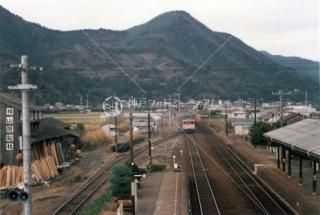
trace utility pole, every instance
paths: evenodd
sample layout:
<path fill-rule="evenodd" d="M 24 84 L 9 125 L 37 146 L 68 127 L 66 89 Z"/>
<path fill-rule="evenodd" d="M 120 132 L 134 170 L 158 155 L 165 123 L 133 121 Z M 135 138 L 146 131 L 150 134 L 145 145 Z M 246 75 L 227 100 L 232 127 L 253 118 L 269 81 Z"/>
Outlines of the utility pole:
<path fill-rule="evenodd" d="M 134 164 L 134 160 L 133 147 L 133 115 L 134 114 L 130 113 L 130 164 L 132 165 Z"/>
<path fill-rule="evenodd" d="M 225 104 L 225 133 L 227 137 L 228 135 L 228 121 L 227 108 L 227 104 Z"/>
<path fill-rule="evenodd" d="M 118 149 L 118 136 L 117 121 L 117 116 L 115 116 L 114 119 L 114 124 L 115 138 L 115 145 L 117 151 Z"/>
<path fill-rule="evenodd" d="M 282 127 L 283 124 L 283 96 L 285 95 L 289 95 L 291 94 L 290 90 L 289 92 L 283 92 L 283 90 L 279 90 L 278 92 L 272 92 L 272 95 L 278 95 L 279 97 L 279 101 L 280 105 L 279 109 L 280 113 L 280 123 Z"/>
<path fill-rule="evenodd" d="M 24 203 L 24 215 L 32 215 L 32 204 L 31 187 L 32 183 L 31 160 L 31 153 L 30 132 L 30 128 L 29 95 L 29 91 L 37 89 L 37 86 L 29 84 L 28 81 L 27 71 L 30 69 L 34 70 L 38 68 L 34 67 L 28 67 L 28 59 L 27 55 L 21 55 L 21 62 L 18 66 L 14 65 L 10 66 L 13 68 L 18 68 L 21 72 L 21 84 L 14 86 L 10 86 L 9 89 L 14 90 L 18 90 L 22 92 L 22 132 L 23 154 L 23 173 L 24 191 L 28 193 L 29 197 Z M 39 69 L 42 70 L 41 66 Z"/>
<path fill-rule="evenodd" d="M 86 110 L 90 109 L 89 108 L 88 98 L 88 94 L 86 94 Z"/>
<path fill-rule="evenodd" d="M 163 116 L 164 118 L 164 113 L 162 112 L 161 116 L 161 120 L 162 132 L 164 127 L 164 123 Z"/>
<path fill-rule="evenodd" d="M 308 94 L 306 90 L 305 95 L 305 106 L 308 106 Z"/>
<path fill-rule="evenodd" d="M 151 122 L 150 112 L 148 112 L 148 141 L 149 157 L 149 169 L 151 168 L 152 162 L 152 155 L 151 146 L 152 148 L 151 143 L 151 131 L 150 120 Z"/>
<path fill-rule="evenodd" d="M 256 96 L 254 99 L 254 126 L 256 126 Z"/>
<path fill-rule="evenodd" d="M 171 95 L 169 95 L 169 126 L 171 126 Z"/>

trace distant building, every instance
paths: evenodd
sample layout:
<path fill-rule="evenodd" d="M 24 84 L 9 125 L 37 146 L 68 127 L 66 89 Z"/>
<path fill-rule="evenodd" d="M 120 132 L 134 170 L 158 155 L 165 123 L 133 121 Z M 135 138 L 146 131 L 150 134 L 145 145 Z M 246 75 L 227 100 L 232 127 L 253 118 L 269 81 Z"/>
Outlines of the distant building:
<path fill-rule="evenodd" d="M 231 119 L 231 124 L 234 129 L 234 131 L 235 135 L 239 135 L 242 136 L 248 135 L 251 127 L 252 127 L 254 123 L 254 119 Z"/>
<path fill-rule="evenodd" d="M 310 117 L 310 114 L 317 111 L 315 110 L 317 109 L 313 108 L 310 104 L 310 106 L 302 105 L 290 105 L 292 106 L 287 106 L 284 108 L 285 112 L 296 113 L 298 113 L 307 117 Z"/>
<path fill-rule="evenodd" d="M 248 113 L 244 110 L 242 109 L 244 108 L 233 108 L 227 111 L 228 113 L 228 118 L 231 119 L 244 119 L 248 118 Z"/>
<path fill-rule="evenodd" d="M 289 125 L 299 121 L 303 120 L 305 117 L 299 113 L 287 113 L 284 117 L 283 115 L 282 125 Z"/>
<path fill-rule="evenodd" d="M 248 135 L 251 127 L 253 126 L 254 122 L 254 120 L 252 119 L 236 119 L 232 120 L 232 125 L 234 128 L 235 135 L 244 136 Z"/>

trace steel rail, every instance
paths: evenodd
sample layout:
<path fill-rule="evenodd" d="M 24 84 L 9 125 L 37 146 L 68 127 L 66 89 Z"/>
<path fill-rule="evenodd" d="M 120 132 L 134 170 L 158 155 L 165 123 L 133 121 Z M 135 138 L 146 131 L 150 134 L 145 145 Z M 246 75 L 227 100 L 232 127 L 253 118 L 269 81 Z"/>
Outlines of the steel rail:
<path fill-rule="evenodd" d="M 107 164 L 97 171 L 94 175 L 89 178 L 72 194 L 70 198 L 63 202 L 63 204 L 58 207 L 51 215 L 66 215 L 75 214 L 84 203 L 102 186 L 107 182 L 108 178 L 111 174 L 111 169 L 114 164 L 128 161 L 130 155 L 126 154 L 125 156 L 119 158 L 112 162 Z M 153 142 L 153 145 L 157 145 L 167 141 L 178 136 L 182 134 L 181 132 L 177 132 L 160 139 Z M 135 153 L 137 156 L 148 149 L 148 145 L 135 149 Z M 113 152 L 111 156 L 115 154 L 117 152 Z M 101 178 L 101 181 L 97 181 Z M 97 182 L 99 183 L 94 183 Z"/>

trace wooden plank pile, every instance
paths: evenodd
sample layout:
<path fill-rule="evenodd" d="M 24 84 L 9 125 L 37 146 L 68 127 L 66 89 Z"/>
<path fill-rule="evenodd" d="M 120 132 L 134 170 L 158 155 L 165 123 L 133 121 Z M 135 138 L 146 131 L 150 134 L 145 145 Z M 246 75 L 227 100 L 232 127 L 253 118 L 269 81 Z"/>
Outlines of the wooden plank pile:
<path fill-rule="evenodd" d="M 15 185 L 23 180 L 23 169 L 22 167 L 14 166 L 8 165 L 10 166 L 5 166 L 1 169 L 0 170 L 0 188 L 10 187 L 11 186 Z"/>
<path fill-rule="evenodd" d="M 57 168 L 59 161 L 56 148 L 56 144 L 54 142 L 50 144 L 45 142 L 36 147 L 32 147 L 32 157 L 33 159 L 31 167 L 32 171 L 32 184 L 42 183 L 55 177 L 59 175 Z M 23 181 L 23 166 L 16 166 L 8 165 L 0 169 L 0 189 L 7 188 L 7 187 L 16 186 L 16 184 Z"/>
<path fill-rule="evenodd" d="M 32 162 L 33 184 L 34 183 L 40 183 L 44 181 L 46 181 L 55 177 L 59 175 L 57 168 L 54 162 L 54 160 L 51 156 L 47 156 L 47 157 L 40 160 L 36 160 Z"/>

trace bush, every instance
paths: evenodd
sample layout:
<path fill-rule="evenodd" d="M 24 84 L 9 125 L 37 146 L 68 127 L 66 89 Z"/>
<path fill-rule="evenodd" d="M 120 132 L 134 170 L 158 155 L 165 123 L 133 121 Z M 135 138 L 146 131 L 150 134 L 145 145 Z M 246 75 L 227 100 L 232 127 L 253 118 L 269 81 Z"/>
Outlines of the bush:
<path fill-rule="evenodd" d="M 77 123 L 74 129 L 74 131 L 81 133 L 80 134 L 84 132 L 85 131 L 85 127 L 83 123 Z"/>
<path fill-rule="evenodd" d="M 251 142 L 254 146 L 259 145 L 267 145 L 268 143 L 268 141 L 264 138 L 263 134 L 267 132 L 275 129 L 280 127 L 279 123 L 277 123 L 271 124 L 262 122 L 257 122 L 256 125 L 252 126 L 249 133 Z"/>
<path fill-rule="evenodd" d="M 110 143 L 111 143 L 111 141 L 110 137 L 105 134 L 100 126 L 90 126 L 84 133 L 80 138 L 82 144 L 85 145 L 89 145 L 94 147 L 105 144 Z"/>
<path fill-rule="evenodd" d="M 112 174 L 110 182 L 111 182 L 111 186 L 112 194 L 115 196 L 119 196 L 126 195 L 130 194 L 131 190 L 131 183 L 133 175 L 131 168 L 130 168 L 125 164 L 117 164 L 119 165 L 115 165 L 112 169 Z"/>

